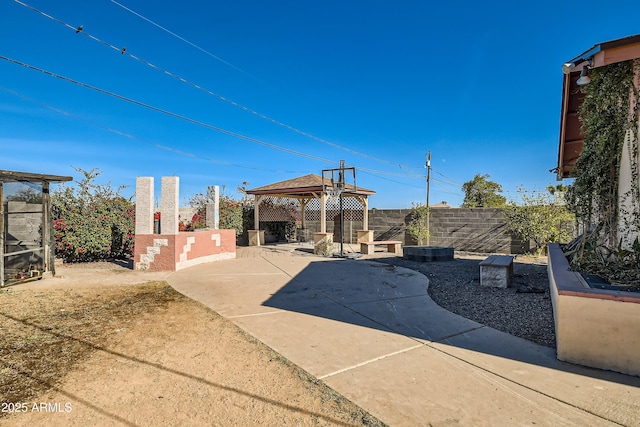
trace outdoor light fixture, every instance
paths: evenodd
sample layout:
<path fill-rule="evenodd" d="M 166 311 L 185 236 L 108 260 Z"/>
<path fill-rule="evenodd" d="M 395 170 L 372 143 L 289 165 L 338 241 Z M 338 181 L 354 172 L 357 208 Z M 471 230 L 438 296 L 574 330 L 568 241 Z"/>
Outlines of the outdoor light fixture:
<path fill-rule="evenodd" d="M 577 85 L 582 86 L 589 84 L 591 81 L 590 77 L 588 75 L 588 67 L 589 63 L 583 67 L 581 71 L 580 76 L 577 81 Z"/>

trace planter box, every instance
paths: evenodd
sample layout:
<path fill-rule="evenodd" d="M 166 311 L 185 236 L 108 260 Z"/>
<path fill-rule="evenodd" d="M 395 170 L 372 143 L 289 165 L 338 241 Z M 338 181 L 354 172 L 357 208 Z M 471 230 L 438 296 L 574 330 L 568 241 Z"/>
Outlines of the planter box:
<path fill-rule="evenodd" d="M 640 376 L 640 294 L 630 292 L 590 288 L 578 273 L 569 270 L 569 264 L 558 244 L 550 244 L 548 248 L 548 273 L 554 314 L 557 349 L 557 358 L 563 361 Z"/>

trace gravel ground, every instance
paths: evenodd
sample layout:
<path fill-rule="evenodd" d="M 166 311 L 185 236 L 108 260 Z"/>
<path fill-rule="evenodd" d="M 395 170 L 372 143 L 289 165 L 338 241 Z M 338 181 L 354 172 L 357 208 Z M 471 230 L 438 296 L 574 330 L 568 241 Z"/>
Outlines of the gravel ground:
<path fill-rule="evenodd" d="M 456 253 L 454 261 L 444 262 L 423 262 L 411 261 L 398 257 L 382 258 L 378 260 L 387 263 L 416 270 L 426 275 L 429 280 L 429 294 L 436 303 L 450 311 L 485 325 L 548 347 L 555 348 L 554 320 L 547 273 L 546 258 L 525 256 L 517 256 L 514 262 L 514 280 L 510 288 L 502 289 L 481 287 L 479 281 L 479 263 L 488 256 L 483 254 Z"/>

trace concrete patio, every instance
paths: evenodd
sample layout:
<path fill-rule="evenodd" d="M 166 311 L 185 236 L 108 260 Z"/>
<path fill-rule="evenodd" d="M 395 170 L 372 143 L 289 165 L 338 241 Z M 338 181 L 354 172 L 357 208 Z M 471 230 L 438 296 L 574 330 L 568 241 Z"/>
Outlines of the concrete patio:
<path fill-rule="evenodd" d="M 357 260 L 315 257 L 305 246 L 293 245 L 238 248 L 237 259 L 204 264 L 173 273 L 166 279 L 178 291 L 208 306 L 389 425 L 467 425 L 478 426 L 513 425 L 640 426 L 640 378 L 558 362 L 553 350 L 484 326 L 446 311 L 434 303 L 427 293 L 428 279 L 415 271 L 375 262 L 376 255 Z"/>

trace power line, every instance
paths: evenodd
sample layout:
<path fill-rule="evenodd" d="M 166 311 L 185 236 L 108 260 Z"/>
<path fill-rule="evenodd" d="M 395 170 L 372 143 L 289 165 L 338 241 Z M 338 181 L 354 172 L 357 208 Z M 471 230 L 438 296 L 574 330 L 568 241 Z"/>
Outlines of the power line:
<path fill-rule="evenodd" d="M 440 181 L 436 180 L 434 180 L 436 185 L 441 188 L 441 191 L 447 193 L 452 194 L 457 196 L 461 196 L 462 194 L 463 193 L 457 192 L 455 192 L 446 188 L 440 184 Z"/>
<path fill-rule="evenodd" d="M 456 185 L 449 182 L 444 181 L 431 177 L 432 181 L 440 183 L 441 186 L 443 186 L 445 185 L 457 188 L 459 188 L 460 187 Z"/>
<path fill-rule="evenodd" d="M 360 167 L 358 167 L 359 170 L 364 171 L 365 171 L 377 174 L 383 174 L 387 175 L 400 177 L 415 178 L 422 179 L 426 177 L 424 175 L 416 174 L 405 173 L 389 172 L 366 168 Z"/>
<path fill-rule="evenodd" d="M 461 184 L 457 183 L 450 178 L 443 174 L 437 170 L 434 170 L 433 168 L 431 169 L 439 175 L 448 180 L 449 180 L 449 184 L 462 187 L 461 186 Z"/>
<path fill-rule="evenodd" d="M 205 49 L 195 44 L 175 33 L 148 18 L 137 12 L 118 2 L 114 0 L 111 0 L 111 2 L 123 9 L 140 18 L 147 22 L 184 42 L 211 57 L 236 70 L 248 75 L 245 71 L 240 68 L 217 56 Z"/>
<path fill-rule="evenodd" d="M 373 176 L 377 177 L 376 178 L 391 182 L 397 184 L 415 188 L 423 189 L 423 187 L 405 183 L 394 180 L 380 176 L 376 176 L 377 174 L 369 172 L 369 170 L 360 168 L 357 168 L 358 172 L 364 173 Z M 420 177 L 423 178 L 425 177 Z"/>
<path fill-rule="evenodd" d="M 139 106 L 203 127 L 237 138 L 285 152 L 314 160 L 331 164 L 338 164 L 339 162 L 334 161 L 304 153 L 283 147 L 241 134 L 234 132 L 194 119 L 129 98 L 79 81 L 26 63 L 0 55 L 0 59 L 44 74 L 79 86 L 88 89 L 122 100 L 135 105 Z M 404 175 L 363 168 L 361 169 L 369 172 L 380 174 L 385 174 L 397 176 L 406 176 Z M 411 175 L 405 175 L 411 177 L 416 177 Z"/>
<path fill-rule="evenodd" d="M 144 139 L 119 130 L 84 118 L 77 115 L 45 103 L 39 101 L 7 88 L 0 86 L 0 90 L 4 91 L 25 100 L 51 110 L 62 115 L 75 119 L 96 127 L 101 128 L 115 134 L 150 145 L 157 148 L 186 156 L 203 160 L 220 165 L 260 171 L 276 173 L 306 173 L 299 171 L 294 171 L 274 170 L 232 163 L 213 159 L 157 143 L 150 141 Z"/>
<path fill-rule="evenodd" d="M 414 169 L 415 167 L 393 162 L 385 159 L 381 159 L 370 155 L 347 148 L 299 129 L 258 112 L 201 86 L 145 60 L 134 55 L 127 51 L 125 47 L 117 47 L 101 39 L 86 32 L 82 26 L 75 27 L 38 9 L 19 0 L 13 1 L 47 18 L 59 23 L 77 34 L 79 33 L 116 51 L 184 83 L 219 99 L 245 111 L 306 137 L 352 154 L 380 162 L 407 169 Z"/>
<path fill-rule="evenodd" d="M 24 67 L 68 82 L 130 103 L 194 124 L 231 136 L 281 151 L 319 161 L 332 164 L 337 164 L 337 162 L 289 149 L 244 135 L 240 134 L 197 120 L 166 110 L 102 89 L 37 67 L 0 55 L 0 59 L 19 65 Z"/>

